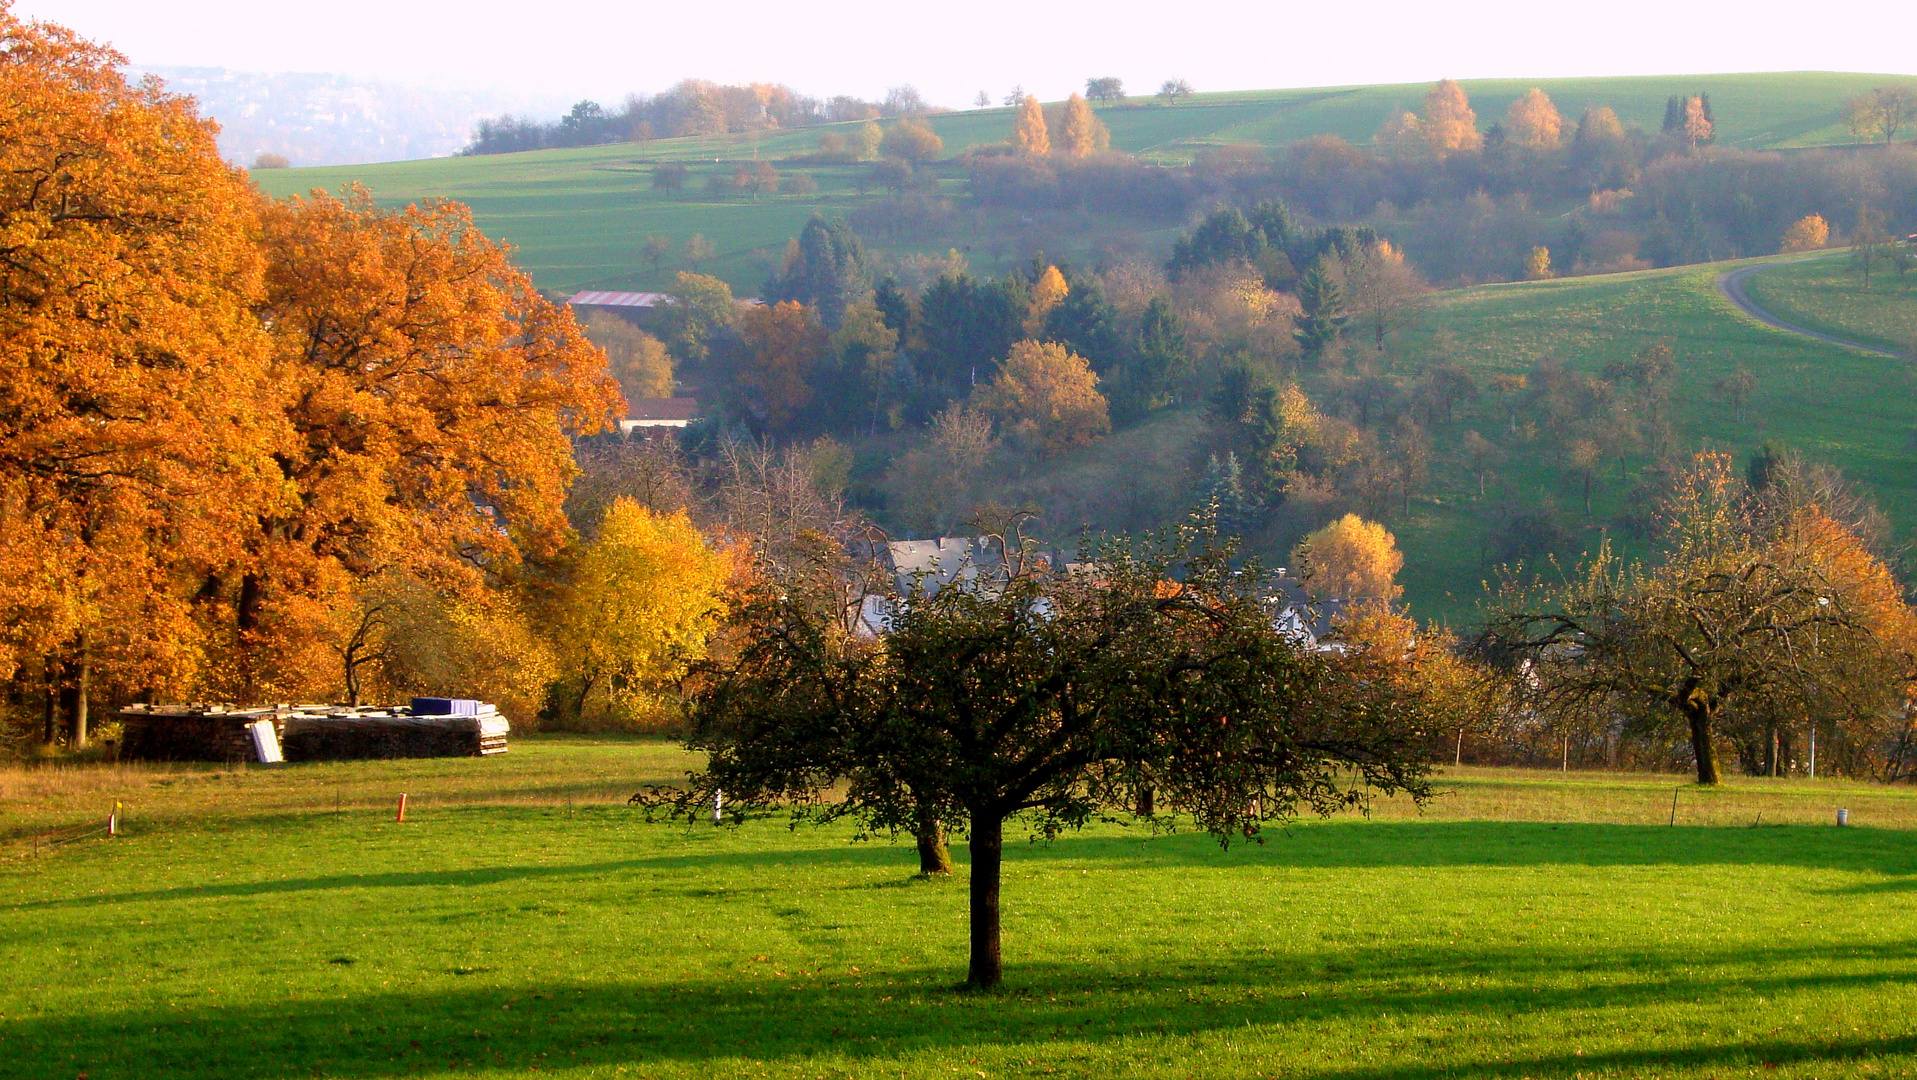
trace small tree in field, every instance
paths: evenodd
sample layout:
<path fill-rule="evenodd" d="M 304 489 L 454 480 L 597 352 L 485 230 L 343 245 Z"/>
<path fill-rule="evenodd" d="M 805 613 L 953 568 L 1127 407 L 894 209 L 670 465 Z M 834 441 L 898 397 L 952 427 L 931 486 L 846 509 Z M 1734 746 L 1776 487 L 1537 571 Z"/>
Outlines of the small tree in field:
<path fill-rule="evenodd" d="M 968 587 L 915 589 L 898 603 L 882 643 L 860 643 L 783 596 L 768 594 L 738 622 L 744 638 L 736 661 L 714 671 L 695 702 L 692 747 L 708 753 L 709 766 L 676 801 L 689 809 L 723 791 L 734 807 L 788 803 L 819 820 L 853 816 L 871 829 L 919 832 L 928 816 L 967 830 L 971 855 L 969 988 L 991 990 L 1001 983 L 1000 882 L 1004 825 L 1022 815 L 1046 837 L 1147 800 L 1190 820 L 1220 839 L 1258 838 L 1269 821 L 1363 806 L 1374 790 L 1428 797 L 1421 749 L 1427 734 L 1419 706 L 1374 670 L 1391 652 L 1354 651 L 1351 663 L 1305 651 L 1272 624 L 1270 583 L 1195 532 L 1179 544 L 1107 543 L 1095 553 L 1096 574 L 1054 575 L 1018 549 Z"/>

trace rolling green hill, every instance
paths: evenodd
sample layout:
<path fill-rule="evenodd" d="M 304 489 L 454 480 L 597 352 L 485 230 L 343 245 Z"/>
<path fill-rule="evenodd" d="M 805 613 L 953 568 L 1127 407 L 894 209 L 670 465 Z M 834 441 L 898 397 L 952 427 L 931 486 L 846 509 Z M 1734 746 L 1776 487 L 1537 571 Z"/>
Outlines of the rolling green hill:
<path fill-rule="evenodd" d="M 1814 330 L 1908 353 L 1917 353 L 1917 276 L 1874 269 L 1871 287 L 1866 290 L 1848 258 L 1840 255 L 1777 266 L 1751 276 L 1746 287 L 1751 299 L 1779 317 Z"/>
<path fill-rule="evenodd" d="M 1489 385 L 1496 374 L 1524 374 L 1546 359 L 1592 374 L 1661 340 L 1671 343 L 1678 367 L 1671 404 L 1680 453 L 1711 449 L 1733 453 L 1741 466 L 1768 439 L 1839 469 L 1866 488 L 1888 515 L 1899 538 L 1917 528 L 1917 392 L 1911 367 L 1897 360 L 1822 343 L 1762 324 L 1738 311 L 1714 286 L 1718 274 L 1741 265 L 1767 266 L 1751 280 L 1798 272 L 1800 265 L 1774 258 L 1529 283 L 1491 285 L 1436 294 L 1419 322 L 1404 333 L 1374 374 L 1410 381 L 1430 362 L 1455 362 L 1472 375 L 1482 394 L 1433 427 L 1429 478 L 1407 506 L 1393 506 L 1384 515 L 1407 559 L 1400 579 L 1414 613 L 1462 627 L 1474 624 L 1484 581 L 1495 573 L 1490 537 L 1501 508 L 1555 506 L 1572 537 L 1559 553 L 1568 560 L 1607 537 L 1628 557 L 1649 553 L 1624 522 L 1645 509 L 1637 486 L 1650 455 L 1642 449 L 1605 468 L 1593 488 L 1591 513 L 1584 512 L 1582 483 L 1559 463 L 1560 442 L 1524 431 L 1527 414 L 1509 415 Z M 1044 526 L 1064 536 L 1084 522 L 1099 528 L 1138 528 L 1148 508 L 1171 514 L 1193 499 L 1209 445 L 1199 409 L 1168 412 L 1030 473 L 1010 478 L 989 495 L 1010 506 L 1026 501 L 1047 510 Z M 1486 436 L 1504 452 L 1483 493 L 1461 450 L 1468 431 Z M 1712 386 L 1741 368 L 1756 376 L 1755 391 L 1743 410 L 1732 409 Z M 1314 400 L 1329 408 L 1338 394 L 1339 373 L 1307 373 L 1301 381 Z M 1285 539 L 1268 537 L 1270 562 L 1286 562 Z"/>
<path fill-rule="evenodd" d="M 1717 275 L 1734 266 L 1779 262 L 1769 259 L 1545 282 L 1487 286 L 1439 295 L 1424 326 L 1408 335 L 1406 356 L 1429 355 L 1439 329 L 1455 334 L 1454 357 L 1483 381 L 1494 373 L 1518 373 L 1549 357 L 1591 372 L 1665 337 L 1671 340 L 1679 368 L 1675 398 L 1679 433 L 1688 447 L 1731 451 L 1742 461 L 1768 438 L 1839 469 L 1871 491 L 1902 537 L 1917 526 L 1917 471 L 1911 436 L 1917 429 L 1917 392 L 1906 364 L 1814 341 L 1758 323 L 1735 309 L 1714 287 Z M 1450 475 L 1427 500 L 1415 500 L 1398 533 L 1407 555 L 1406 593 L 1431 614 L 1468 613 L 1476 582 L 1489 572 L 1477 559 L 1488 524 L 1473 478 L 1463 469 L 1455 450 L 1461 431 L 1435 433 Z M 1514 500 L 1551 499 L 1580 525 L 1588 543 L 1617 532 L 1612 522 L 1629 508 L 1630 485 L 1611 474 L 1597 486 L 1592 517 L 1582 516 L 1582 490 L 1557 469 L 1542 446 L 1528 452 L 1520 441 L 1505 448 L 1512 456 L 1502 478 Z M 1711 386 L 1741 367 L 1757 377 L 1756 391 L 1741 414 L 1720 399 Z M 1486 399 L 1453 427 L 1478 429 L 1500 443 L 1512 443 L 1504 424 Z M 1785 264 L 1752 277 L 1752 292 L 1772 275 L 1798 270 Z"/>
<path fill-rule="evenodd" d="M 275 196 L 360 181 L 384 204 L 441 196 L 467 202 L 486 233 L 520 248 L 520 262 L 544 289 L 657 287 L 685 265 L 676 261 L 654 268 L 643 263 L 640 248 L 654 234 L 681 244 L 696 232 L 714 240 L 720 255 L 702 268 L 726 278 L 738 289 L 755 293 L 786 242 L 812 213 L 843 214 L 880 195 L 860 195 L 857 166 L 793 166 L 818 181 L 818 192 L 720 200 L 702 194 L 704 178 L 755 158 L 778 160 L 812 150 L 822 127 L 763 134 L 691 138 L 483 157 L 257 172 L 256 183 Z M 1628 123 L 1656 131 L 1669 94 L 1706 92 L 1712 97 L 1721 145 L 1755 149 L 1825 145 L 1849 140 L 1838 117 L 1842 99 L 1888 79 L 1868 74 L 1784 73 L 1540 80 L 1483 80 L 1464 83 L 1486 125 L 1531 85 L 1542 86 L 1570 119 L 1587 106 L 1610 105 Z M 1100 109 L 1117 148 L 1154 160 L 1182 161 L 1207 145 L 1241 143 L 1276 146 L 1321 133 L 1367 142 L 1389 110 L 1417 107 L 1427 83 L 1200 95 L 1172 108 L 1139 100 Z M 968 245 L 974 266 L 992 272 L 1019 260 L 1034 243 L 1060 254 L 1081 255 L 1110 240 L 1153 251 L 1170 246 L 1170 231 L 1160 223 L 1118 221 L 1090 214 L 1066 235 L 1032 235 L 1015 216 L 971 215 L 964 207 L 928 248 Z M 1000 108 L 932 117 L 949 155 L 1008 137 L 1013 110 Z M 686 195 L 668 196 L 650 190 L 651 165 L 673 160 L 693 166 L 692 184 Z M 958 191 L 957 175 L 947 166 L 940 177 L 948 192 Z M 914 248 L 880 242 L 873 246 L 895 257 Z"/>

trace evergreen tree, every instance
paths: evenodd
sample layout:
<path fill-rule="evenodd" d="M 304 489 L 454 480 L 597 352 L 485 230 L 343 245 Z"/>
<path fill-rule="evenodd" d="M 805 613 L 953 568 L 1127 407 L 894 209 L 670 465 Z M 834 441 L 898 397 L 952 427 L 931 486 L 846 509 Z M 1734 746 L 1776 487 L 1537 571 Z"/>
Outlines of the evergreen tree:
<path fill-rule="evenodd" d="M 913 318 L 912 301 L 904 292 L 895 278 L 888 276 L 876 287 L 873 302 L 881 314 L 887 327 L 898 334 L 901 345 L 908 340 L 912 326 Z"/>
<path fill-rule="evenodd" d="M 1234 450 L 1228 451 L 1222 462 L 1216 454 L 1209 456 L 1205 476 L 1201 483 L 1198 511 L 1201 516 L 1213 523 L 1219 534 L 1224 536 L 1241 535 L 1254 526 L 1253 506 L 1245 491 L 1242 466 Z"/>
<path fill-rule="evenodd" d="M 1063 300 L 1049 313 L 1044 330 L 1044 337 L 1068 346 L 1072 352 L 1085 357 L 1100 375 L 1123 362 L 1125 342 L 1117 311 L 1106 298 L 1095 279 L 1084 278 L 1070 282 L 1070 289 Z"/>
<path fill-rule="evenodd" d="M 920 304 L 924 346 L 918 369 L 922 378 L 937 387 L 942 400 L 964 395 L 975 386 L 992 378 L 1000 361 L 1020 337 L 1027 304 L 1018 302 L 1007 282 L 982 284 L 968 275 L 944 276 L 925 291 Z M 1022 279 L 1013 274 L 1009 280 L 1022 285 Z"/>
<path fill-rule="evenodd" d="M 1307 357 L 1315 359 L 1337 339 L 1348 317 L 1341 288 L 1326 271 L 1323 258 L 1313 263 L 1300 280 L 1298 297 L 1304 313 L 1296 322 L 1295 336 Z"/>
<path fill-rule="evenodd" d="M 828 222 L 815 215 L 805 226 L 781 271 L 766 283 L 766 303 L 796 301 L 816 308 L 827 328 L 837 330 L 848 307 L 872 298 L 871 274 L 863 246 L 849 226 L 842 222 Z"/>
<path fill-rule="evenodd" d="M 1266 246 L 1289 254 L 1299 239 L 1299 231 L 1288 206 L 1280 199 L 1274 198 L 1262 201 L 1255 205 L 1248 217 L 1251 227 L 1262 236 Z"/>
<path fill-rule="evenodd" d="M 1661 131 L 1666 134 L 1677 133 L 1681 134 L 1684 128 L 1687 99 L 1682 95 L 1672 95 L 1667 100 Z"/>
<path fill-rule="evenodd" d="M 1177 388 L 1189 369 L 1189 346 L 1182 327 L 1167 300 L 1155 296 L 1142 316 L 1138 349 L 1126 375 L 1127 404 L 1141 413 L 1176 402 Z"/>
<path fill-rule="evenodd" d="M 1168 270 L 1174 278 L 1185 271 L 1235 262 L 1255 263 L 1267 248 L 1264 233 L 1253 227 L 1242 212 L 1234 207 L 1213 212 L 1190 233 L 1176 241 Z"/>

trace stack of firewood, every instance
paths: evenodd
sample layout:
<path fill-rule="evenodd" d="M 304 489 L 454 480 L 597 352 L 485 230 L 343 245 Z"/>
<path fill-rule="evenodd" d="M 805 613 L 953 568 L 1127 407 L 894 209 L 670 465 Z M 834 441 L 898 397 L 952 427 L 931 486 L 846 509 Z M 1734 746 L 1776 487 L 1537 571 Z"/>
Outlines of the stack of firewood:
<path fill-rule="evenodd" d="M 263 719 L 271 722 L 285 761 L 349 760 L 492 755 L 506 752 L 510 726 L 491 704 L 469 700 L 417 698 L 410 707 L 376 707 L 304 704 L 242 709 L 221 705 L 164 706 L 132 705 L 120 712 L 125 731 L 123 755 L 144 760 L 262 761 L 258 741 L 247 726 Z"/>

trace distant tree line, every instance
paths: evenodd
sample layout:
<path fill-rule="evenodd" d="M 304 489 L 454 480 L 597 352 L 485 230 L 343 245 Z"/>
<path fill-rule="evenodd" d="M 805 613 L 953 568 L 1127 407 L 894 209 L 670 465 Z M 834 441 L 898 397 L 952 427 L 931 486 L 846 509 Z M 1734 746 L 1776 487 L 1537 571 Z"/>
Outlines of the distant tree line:
<path fill-rule="evenodd" d="M 656 138 L 722 134 L 802 127 L 823 123 L 917 116 L 944 111 L 928 105 L 911 85 L 892 88 L 882 101 L 873 102 L 843 95 L 822 99 L 803 95 L 784 85 L 765 83 L 725 85 L 689 78 L 656 95 L 631 95 L 615 110 L 588 99 L 575 104 L 567 115 L 551 123 L 511 115 L 481 120 L 463 154 L 476 155 L 650 140 Z"/>
<path fill-rule="evenodd" d="M 1864 215 L 1892 234 L 1917 230 L 1917 149 L 1896 145 L 1865 154 L 1850 148 L 1777 153 L 1741 151 L 1716 146 L 1718 118 L 1707 93 L 1673 96 L 1659 132 L 1627 128 L 1612 109 L 1596 106 L 1567 119 L 1540 89 L 1521 96 L 1497 121 L 1483 126 L 1459 84 L 1447 81 L 1434 87 L 1420 110 L 1389 115 L 1368 147 L 1333 136 L 1314 136 L 1274 150 L 1250 144 L 1204 148 L 1185 166 L 1150 163 L 1107 152 L 1080 158 L 977 152 L 960 159 L 976 203 L 1033 213 L 1093 207 L 1176 221 L 1219 201 L 1248 206 L 1276 195 L 1313 221 L 1362 223 L 1389 237 L 1430 276 L 1444 282 L 1510 280 L 1539 275 L 1626 270 L 1773 253 L 1800 240 L 1786 234 L 1813 213 L 1846 235 Z M 1861 96 L 1845 109 L 1853 130 L 1881 141 L 1913 124 L 1909 94 L 1891 88 Z M 1582 203 L 1566 215 L 1566 200 Z"/>

